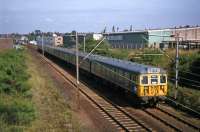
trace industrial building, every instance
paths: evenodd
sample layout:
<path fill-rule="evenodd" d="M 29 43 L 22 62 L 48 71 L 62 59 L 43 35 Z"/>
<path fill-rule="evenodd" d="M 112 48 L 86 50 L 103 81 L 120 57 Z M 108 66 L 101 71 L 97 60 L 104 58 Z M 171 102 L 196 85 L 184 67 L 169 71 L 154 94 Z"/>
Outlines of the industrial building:
<path fill-rule="evenodd" d="M 149 45 L 155 45 L 155 47 L 164 48 L 175 48 L 177 43 L 177 39 L 174 37 L 167 37 L 167 36 L 171 36 L 178 35 L 179 39 L 179 47 L 191 49 L 189 48 L 200 48 L 200 27 L 183 27 L 181 28 L 171 28 L 167 29 L 153 30 L 148 30 L 149 38 Z M 160 36 L 164 36 L 166 37 L 158 37 Z"/>
<path fill-rule="evenodd" d="M 164 42 L 168 42 L 171 41 L 171 37 L 170 36 L 172 35 L 172 31 L 171 33 L 170 29 L 158 29 L 156 30 L 148 30 L 148 47 L 151 48 L 159 48 L 163 47 L 163 48 L 168 48 L 168 47 L 165 43 L 165 47 L 164 46 L 164 44 L 163 46 Z M 167 37 L 168 35 L 170 37 Z M 166 37 L 164 37 L 165 35 Z"/>
<path fill-rule="evenodd" d="M 143 48 L 147 47 L 148 43 L 148 32 L 144 31 L 139 31 L 135 32 L 120 32 L 108 33 L 104 33 L 103 36 L 105 36 L 107 40 L 111 45 L 112 48 L 128 48 L 126 49 L 130 48 L 135 49 Z"/>
<path fill-rule="evenodd" d="M 39 36 L 36 38 L 37 44 L 42 44 L 42 43 L 47 45 L 58 46 L 64 45 L 63 44 L 63 37 L 62 36 L 58 36 L 55 34 L 51 35 L 53 36 L 42 36 L 44 37 Z"/>
<path fill-rule="evenodd" d="M 105 33 L 103 34 L 106 38 L 109 43 L 110 43 L 112 48 L 133 48 L 135 49 L 148 47 L 149 48 L 175 48 L 176 46 L 177 41 L 175 37 L 170 37 L 178 34 L 179 38 L 179 47 L 191 49 L 189 48 L 200 48 L 200 27 L 196 26 L 198 27 L 188 27 L 178 28 L 158 29 L 152 29 L 141 31 L 135 31 L 119 32 Z"/>

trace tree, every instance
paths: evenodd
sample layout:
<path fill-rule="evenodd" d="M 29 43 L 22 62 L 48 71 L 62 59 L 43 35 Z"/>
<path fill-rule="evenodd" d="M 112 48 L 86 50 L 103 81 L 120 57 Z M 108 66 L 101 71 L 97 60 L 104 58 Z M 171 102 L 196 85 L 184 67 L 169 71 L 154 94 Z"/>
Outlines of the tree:
<path fill-rule="evenodd" d="M 76 43 L 75 38 L 75 37 L 68 36 L 64 36 L 63 39 L 63 46 L 67 48 L 73 48 L 71 47 L 75 46 Z"/>

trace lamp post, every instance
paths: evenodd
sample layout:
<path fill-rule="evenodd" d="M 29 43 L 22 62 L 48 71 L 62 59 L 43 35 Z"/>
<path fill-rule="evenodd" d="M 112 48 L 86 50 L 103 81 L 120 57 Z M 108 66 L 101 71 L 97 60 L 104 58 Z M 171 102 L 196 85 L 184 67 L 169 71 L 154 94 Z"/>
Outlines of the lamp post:
<path fill-rule="evenodd" d="M 84 54 L 86 52 L 85 47 L 85 39 L 86 35 L 84 35 Z"/>
<path fill-rule="evenodd" d="M 77 94 L 77 108 L 80 109 L 80 104 L 79 106 L 80 102 L 79 98 L 80 96 L 80 90 L 79 83 L 80 85 L 79 78 L 79 65 L 92 54 L 95 49 L 105 40 L 105 36 L 90 52 L 91 53 L 89 53 L 83 58 L 81 62 L 79 62 L 79 50 L 78 43 L 79 45 L 78 38 L 78 33 L 77 31 L 75 35 L 76 39 L 76 80 Z M 84 37 L 84 52 L 85 50 L 85 35 Z M 67 35 L 70 36 L 75 36 L 73 35 Z"/>
<path fill-rule="evenodd" d="M 43 38 L 44 40 L 43 34 L 42 32 L 42 53 L 44 57 L 44 45 Z"/>
<path fill-rule="evenodd" d="M 77 84 L 79 84 L 79 54 L 78 41 L 78 33 L 76 31 L 76 64 L 77 78 Z"/>
<path fill-rule="evenodd" d="M 176 50 L 175 65 L 175 75 L 176 73 L 175 78 L 175 88 L 174 99 L 177 99 L 178 91 L 178 79 L 179 69 L 178 71 L 179 63 L 179 39 L 181 38 L 183 42 L 183 37 L 179 37 L 179 36 L 178 32 L 176 35 L 165 36 L 159 35 L 148 35 L 151 36 L 164 37 L 162 38 L 166 37 L 170 37 L 175 38 L 176 42 Z"/>
<path fill-rule="evenodd" d="M 176 41 L 176 63 L 175 68 L 176 72 L 175 83 L 175 88 L 176 90 L 175 91 L 174 98 L 177 99 L 178 91 L 178 81 L 179 69 L 178 71 L 179 63 L 179 46 L 180 40 L 178 39 L 182 39 L 183 42 L 183 37 L 179 37 L 179 36 L 178 32 L 175 37 Z"/>
<path fill-rule="evenodd" d="M 77 108 L 80 109 L 79 102 L 79 54 L 78 41 L 78 34 L 77 31 L 75 37 L 76 35 L 76 79 L 77 93 Z"/>
<path fill-rule="evenodd" d="M 75 39 L 78 38 L 78 36 L 82 36 L 83 38 L 83 51 L 86 52 L 86 34 L 78 34 L 77 32 L 77 36 L 76 38 L 76 34 L 74 35 L 66 35 L 64 36 L 75 37 Z"/>
<path fill-rule="evenodd" d="M 178 69 L 179 61 L 179 41 L 178 34 L 176 34 L 176 38 L 175 36 L 177 42 L 176 43 L 176 57 L 175 61 L 176 59 L 175 69 L 176 73 L 175 80 L 176 78 L 175 83 L 175 90 L 176 88 L 174 98 L 177 99 L 178 89 L 178 73 L 179 73 Z"/>

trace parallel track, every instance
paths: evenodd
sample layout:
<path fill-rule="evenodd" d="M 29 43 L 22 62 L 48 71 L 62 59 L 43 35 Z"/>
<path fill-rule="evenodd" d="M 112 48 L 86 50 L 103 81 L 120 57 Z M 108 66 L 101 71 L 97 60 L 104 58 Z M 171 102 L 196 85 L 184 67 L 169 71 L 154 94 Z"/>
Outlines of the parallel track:
<path fill-rule="evenodd" d="M 192 124 L 193 123 L 188 122 L 177 116 L 161 108 L 157 107 L 156 108 L 148 109 L 144 110 L 144 112 L 145 112 L 149 115 L 163 123 L 176 131 L 191 131 L 189 132 L 196 131 L 200 131 L 200 128 L 199 127 Z"/>
<path fill-rule="evenodd" d="M 169 112 L 163 108 L 158 106 L 158 107 L 155 108 L 162 112 L 168 115 L 168 116 L 172 116 L 170 117 L 174 118 L 179 121 L 186 125 L 190 126 L 191 127 L 196 130 L 200 131 L 200 126 L 197 126 L 190 122 L 186 121 L 183 119 L 174 114 Z"/>

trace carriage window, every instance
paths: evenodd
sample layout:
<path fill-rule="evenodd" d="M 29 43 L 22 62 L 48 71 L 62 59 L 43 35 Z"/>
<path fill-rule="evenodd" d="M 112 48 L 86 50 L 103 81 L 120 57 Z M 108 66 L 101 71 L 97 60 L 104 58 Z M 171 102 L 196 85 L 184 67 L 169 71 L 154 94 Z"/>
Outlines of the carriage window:
<path fill-rule="evenodd" d="M 157 75 L 153 75 L 152 77 L 151 75 L 151 84 L 158 84 L 158 76 Z"/>
<path fill-rule="evenodd" d="M 125 77 L 128 78 L 129 77 L 129 73 L 127 72 L 125 72 Z"/>
<path fill-rule="evenodd" d="M 148 84 L 148 76 L 143 76 L 141 81 L 143 85 L 144 84 Z"/>
<path fill-rule="evenodd" d="M 137 75 L 132 75 L 132 80 L 136 82 L 137 81 L 136 76 Z"/>
<path fill-rule="evenodd" d="M 160 83 L 166 83 L 166 76 L 162 75 L 161 77 L 160 75 Z"/>

